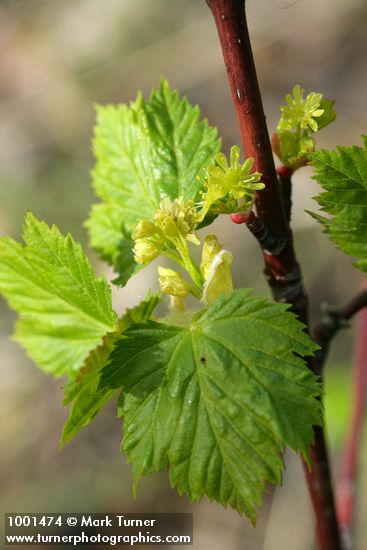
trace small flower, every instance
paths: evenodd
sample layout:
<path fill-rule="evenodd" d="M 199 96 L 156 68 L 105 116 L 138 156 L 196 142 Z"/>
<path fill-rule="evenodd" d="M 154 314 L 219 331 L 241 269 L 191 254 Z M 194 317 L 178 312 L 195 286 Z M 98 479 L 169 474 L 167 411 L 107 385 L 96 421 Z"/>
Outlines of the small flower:
<path fill-rule="evenodd" d="M 230 154 L 230 164 L 223 153 L 218 153 L 215 157 L 215 163 L 210 164 L 207 169 L 206 190 L 203 194 L 203 205 L 200 214 L 201 221 L 210 209 L 218 213 L 232 213 L 237 211 L 240 206 L 242 211 L 251 208 L 255 198 L 254 192 L 265 187 L 261 180 L 261 174 L 257 172 L 250 173 L 253 166 L 254 161 L 251 157 L 243 163 L 240 162 L 240 148 L 237 146 L 232 146 Z"/>
<path fill-rule="evenodd" d="M 311 92 L 304 99 L 304 90 L 300 85 L 296 85 L 293 89 L 292 94 L 287 94 L 286 99 L 287 104 L 281 107 L 281 117 L 277 126 L 277 130 L 272 139 L 272 148 L 283 164 L 290 167 L 293 171 L 309 163 L 310 155 L 314 150 L 316 144 L 312 135 L 335 120 L 336 114 L 333 108 L 334 104 L 333 100 L 325 99 L 321 93 Z"/>
<path fill-rule="evenodd" d="M 182 197 L 173 201 L 166 197 L 160 202 L 160 209 L 155 216 L 155 223 L 165 237 L 174 243 L 177 239 L 185 239 L 198 245 L 200 241 L 194 232 L 198 222 L 196 208 L 194 201 L 190 200 L 185 201 Z"/>
<path fill-rule="evenodd" d="M 294 129 L 298 126 L 303 129 L 309 129 L 314 132 L 317 132 L 318 128 L 318 124 L 317 119 L 323 115 L 325 109 L 321 108 L 320 109 L 323 97 L 321 93 L 312 92 L 304 98 L 304 89 L 298 84 L 293 88 L 292 95 L 287 93 L 286 98 L 287 105 L 281 107 L 282 115 L 278 126 L 278 130 L 290 130 Z"/>
<path fill-rule="evenodd" d="M 184 262 L 188 262 L 189 255 L 186 240 L 198 245 L 200 241 L 194 231 L 197 224 L 197 215 L 195 203 L 190 200 L 185 202 L 182 197 L 173 201 L 167 198 L 163 198 L 160 204 L 160 208 L 156 213 L 153 221 L 143 219 L 138 222 L 131 236 L 135 242 L 133 251 L 135 261 L 140 264 L 148 264 L 160 254 L 167 255 L 169 258 L 178 253 L 183 257 Z"/>

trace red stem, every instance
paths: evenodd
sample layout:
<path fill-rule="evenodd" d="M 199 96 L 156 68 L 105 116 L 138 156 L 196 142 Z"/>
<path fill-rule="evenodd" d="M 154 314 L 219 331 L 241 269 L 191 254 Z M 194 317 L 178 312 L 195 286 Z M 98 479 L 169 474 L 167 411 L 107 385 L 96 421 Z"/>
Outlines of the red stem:
<path fill-rule="evenodd" d="M 262 180 L 266 185 L 265 189 L 257 194 L 256 205 L 259 218 L 271 234 L 286 242 L 277 254 L 264 253 L 265 273 L 274 296 L 279 301 L 285 301 L 292 304 L 293 309 L 304 323 L 308 325 L 307 298 L 304 291 L 301 275 L 294 251 L 292 236 L 284 211 L 280 196 L 277 178 L 252 52 L 248 31 L 244 4 L 244 0 L 206 0 L 214 16 L 221 44 L 245 156 L 254 158 L 254 169 L 262 173 Z M 315 442 L 311 450 L 312 468 L 306 475 L 316 517 L 317 532 L 320 550 L 341 550 L 341 546 L 336 518 L 327 453 L 323 429 L 315 428 Z M 317 368 L 315 363 L 312 359 L 308 365 L 316 372 Z"/>
<path fill-rule="evenodd" d="M 315 327 L 313 331 L 313 338 L 320 348 L 316 353 L 317 372 L 321 374 L 328 354 L 331 341 L 340 329 L 348 327 L 348 321 L 361 310 L 367 306 L 367 289 L 363 289 L 339 310 L 330 309 L 326 310 L 320 322 Z"/>
<path fill-rule="evenodd" d="M 287 241 L 279 255 L 264 254 L 265 271 L 269 284 L 276 299 L 293 303 L 296 311 L 305 309 L 306 302 L 299 267 L 295 257 L 291 233 L 283 210 L 271 146 L 264 113 L 249 37 L 243 0 L 206 0 L 214 15 L 221 44 L 242 141 L 245 157 L 254 157 L 254 169 L 262 173 L 262 180 L 267 188 L 257 193 L 256 205 L 259 218 L 263 221 L 271 234 Z"/>
<path fill-rule="evenodd" d="M 277 167 L 277 172 L 279 181 L 284 211 L 288 223 L 290 223 L 291 218 L 292 204 L 292 181 L 293 169 L 285 165 Z"/>
<path fill-rule="evenodd" d="M 349 434 L 341 462 L 340 477 L 338 481 L 336 493 L 337 495 L 337 512 L 343 536 L 349 546 L 351 543 L 351 533 L 352 529 L 355 504 L 355 488 L 357 479 L 358 459 L 358 452 L 360 444 L 362 429 L 367 403 L 367 311 L 366 309 L 361 312 L 358 326 L 354 367 L 353 393 L 352 398 L 353 408 L 351 418 Z"/>

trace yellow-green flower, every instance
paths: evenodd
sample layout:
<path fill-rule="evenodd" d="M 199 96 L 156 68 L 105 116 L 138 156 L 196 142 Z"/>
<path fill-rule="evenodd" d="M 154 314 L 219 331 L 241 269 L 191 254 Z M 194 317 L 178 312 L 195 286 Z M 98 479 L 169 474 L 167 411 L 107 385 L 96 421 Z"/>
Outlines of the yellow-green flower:
<path fill-rule="evenodd" d="M 192 286 L 184 279 L 180 273 L 172 269 L 160 266 L 158 266 L 158 270 L 160 287 L 163 293 L 173 296 L 181 297 L 185 297 L 191 292 Z"/>
<path fill-rule="evenodd" d="M 194 201 L 190 200 L 185 201 L 183 198 L 176 199 L 172 201 L 168 198 L 163 198 L 160 204 L 160 208 L 155 215 L 155 223 L 159 228 L 164 236 L 169 240 L 175 243 L 176 239 L 185 239 L 196 244 L 200 242 L 194 231 L 197 225 L 197 216 L 196 207 Z"/>
<path fill-rule="evenodd" d="M 161 254 L 173 260 L 186 269 L 196 286 L 201 289 L 203 281 L 198 267 L 191 257 L 187 241 L 199 244 L 199 240 L 195 233 L 197 222 L 197 213 L 195 204 L 192 200 L 185 201 L 182 197 L 173 201 L 167 198 L 163 198 L 160 204 L 160 208 L 156 213 L 154 217 L 154 221 L 144 220 L 140 220 L 133 231 L 132 237 L 134 241 L 134 247 L 133 249 L 135 261 L 140 264 L 148 264 Z M 197 294 L 199 291 L 195 289 L 191 292 Z"/>
<path fill-rule="evenodd" d="M 139 264 L 147 264 L 154 260 L 158 256 L 160 255 L 164 241 L 164 236 L 160 229 L 152 222 L 147 220 L 140 220 L 136 226 L 132 234 L 132 239 L 135 241 L 133 250 L 135 261 Z"/>
<path fill-rule="evenodd" d="M 304 99 L 304 90 L 298 83 L 293 89 L 292 94 L 287 94 L 286 99 L 287 105 L 281 107 L 282 115 L 278 126 L 278 130 L 289 130 L 294 129 L 299 125 L 301 129 L 310 129 L 314 132 L 317 132 L 318 128 L 318 124 L 317 119 L 323 115 L 324 109 L 320 107 L 323 97 L 321 93 L 311 92 Z"/>
<path fill-rule="evenodd" d="M 201 220 L 203 219 L 211 207 L 217 213 L 232 213 L 241 210 L 249 209 L 253 204 L 255 197 L 255 191 L 263 189 L 265 187 L 261 181 L 261 174 L 257 172 L 251 173 L 254 161 L 251 157 L 243 163 L 240 162 L 240 148 L 237 146 L 232 146 L 230 154 L 230 160 L 229 165 L 224 153 L 218 153 L 215 157 L 215 162 L 209 165 L 207 169 L 207 175 L 205 184 L 206 189 L 203 195 L 202 209 L 199 214 Z"/>

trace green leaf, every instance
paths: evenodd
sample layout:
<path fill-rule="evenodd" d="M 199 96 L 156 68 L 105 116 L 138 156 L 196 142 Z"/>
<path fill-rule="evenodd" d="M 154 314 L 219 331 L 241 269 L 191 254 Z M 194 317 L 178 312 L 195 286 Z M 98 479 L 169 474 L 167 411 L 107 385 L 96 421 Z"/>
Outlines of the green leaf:
<path fill-rule="evenodd" d="M 181 99 L 176 91 L 172 90 L 164 79 L 159 88 L 154 90 L 147 101 L 140 96 L 129 105 L 110 105 L 97 107 L 97 122 L 93 144 L 96 163 L 93 173 L 93 185 L 97 196 L 102 202 L 93 206 L 87 224 L 92 245 L 113 265 L 120 276 L 116 281 L 122 285 L 132 268 L 131 257 L 127 252 L 127 259 L 121 262 L 121 248 L 125 246 L 123 240 L 130 237 L 132 229 L 140 219 L 152 219 L 162 197 L 167 196 L 172 200 L 181 196 L 187 199 L 198 199 L 203 184 L 199 177 L 221 147 L 216 128 L 210 128 L 205 119 L 201 121 L 199 108 L 191 106 L 186 98 Z M 130 260 L 129 268 L 125 267 Z"/>
<path fill-rule="evenodd" d="M 318 130 L 320 130 L 328 125 L 334 121 L 336 117 L 336 113 L 333 108 L 336 100 L 331 100 L 323 98 L 320 103 L 320 108 L 324 111 L 322 115 L 317 119 Z"/>
<path fill-rule="evenodd" d="M 58 377 L 67 374 L 74 376 L 84 362 L 90 351 L 100 344 L 102 336 L 116 329 L 116 317 L 111 304 L 111 291 L 104 277 L 96 278 L 90 265 L 79 244 L 74 241 L 70 234 L 63 236 L 55 226 L 49 227 L 43 222 L 38 221 L 31 213 L 27 213 L 23 236 L 24 246 L 7 237 L 0 238 L 0 292 L 7 300 L 9 304 L 20 316 L 16 326 L 15 338 L 26 350 L 29 356 L 44 370 Z"/>
<path fill-rule="evenodd" d="M 120 334 L 116 332 L 108 334 L 103 340 L 103 343 L 91 352 L 87 358 L 75 381 L 73 381 L 66 386 L 65 393 L 64 406 L 73 402 L 69 415 L 64 427 L 60 443 L 61 448 L 75 436 L 83 426 L 90 424 L 104 406 L 114 394 L 114 390 L 98 389 L 101 368 L 105 366 L 114 344 Z"/>
<path fill-rule="evenodd" d="M 143 323 L 150 318 L 154 310 L 160 301 L 160 294 L 149 295 L 135 307 L 127 310 L 125 314 L 119 322 L 118 330 L 105 336 L 102 344 L 92 351 L 87 358 L 75 381 L 73 381 L 65 387 L 65 393 L 64 406 L 73 401 L 68 418 L 64 426 L 63 432 L 60 444 L 62 446 L 67 442 L 71 440 L 81 428 L 91 423 L 96 416 L 113 395 L 116 392 L 107 388 L 99 388 L 99 382 L 101 370 L 107 363 L 110 354 L 113 349 L 115 343 L 124 331 L 133 323 Z"/>
<path fill-rule="evenodd" d="M 122 388 L 124 395 L 119 408 L 124 417 L 124 433 L 123 448 L 133 466 L 136 484 L 141 476 L 169 468 L 170 483 L 193 501 L 201 499 L 204 495 L 226 506 L 230 506 L 256 520 L 256 507 L 261 501 L 266 482 L 280 483 L 283 468 L 282 455 L 285 444 L 307 456 L 313 436 L 312 425 L 321 424 L 320 385 L 301 357 L 312 354 L 316 348 L 292 313 L 286 312 L 288 305 L 271 303 L 265 298 L 254 298 L 245 290 L 237 290 L 228 295 L 223 295 L 207 309 L 195 316 L 187 328 L 152 322 L 132 325 L 116 344 L 108 365 L 102 370 L 101 388 Z"/>
<path fill-rule="evenodd" d="M 314 215 L 323 225 L 325 231 L 338 248 L 347 253 L 360 259 L 355 266 L 367 273 L 367 149 L 355 146 L 356 147 L 340 147 L 332 151 L 322 150 L 312 155 L 312 165 L 315 171 L 315 178 L 325 191 L 315 197 L 323 212 L 327 213 L 331 217 L 326 217 L 318 215 Z"/>
<path fill-rule="evenodd" d="M 116 257 L 115 264 L 117 267 L 118 276 L 112 282 L 119 286 L 125 286 L 130 277 L 138 272 L 146 266 L 143 264 L 138 264 L 135 262 L 133 249 L 134 245 L 134 241 L 129 237 L 120 240 L 119 245 L 118 254 Z"/>

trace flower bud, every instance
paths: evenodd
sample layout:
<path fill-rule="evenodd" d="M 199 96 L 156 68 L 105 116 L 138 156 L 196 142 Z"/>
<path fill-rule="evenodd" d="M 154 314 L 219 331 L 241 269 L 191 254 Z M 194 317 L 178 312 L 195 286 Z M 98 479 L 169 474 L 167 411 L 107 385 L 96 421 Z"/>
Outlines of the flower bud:
<path fill-rule="evenodd" d="M 205 281 L 208 278 L 209 272 L 213 261 L 215 256 L 223 249 L 215 235 L 209 235 L 205 237 L 205 238 L 202 250 L 202 260 L 200 265 L 200 269 Z"/>
<path fill-rule="evenodd" d="M 132 234 L 132 240 L 143 239 L 148 237 L 152 237 L 157 235 L 158 229 L 155 223 L 154 222 L 143 219 L 141 219 L 136 225 Z"/>
<path fill-rule="evenodd" d="M 139 264 L 147 264 L 153 261 L 160 253 L 160 249 L 152 242 L 148 239 L 137 239 L 134 246 L 133 250 L 134 254 L 134 260 Z"/>
<path fill-rule="evenodd" d="M 222 293 L 228 293 L 232 291 L 233 287 L 231 271 L 232 258 L 232 254 L 226 250 L 222 250 L 216 254 L 210 266 L 203 289 L 203 299 L 209 304 L 213 303 Z"/>
<path fill-rule="evenodd" d="M 183 297 L 187 296 L 190 292 L 191 287 L 189 283 L 181 276 L 181 274 L 169 268 L 159 266 L 158 268 L 159 280 L 160 286 L 163 293 L 178 297 Z"/>

